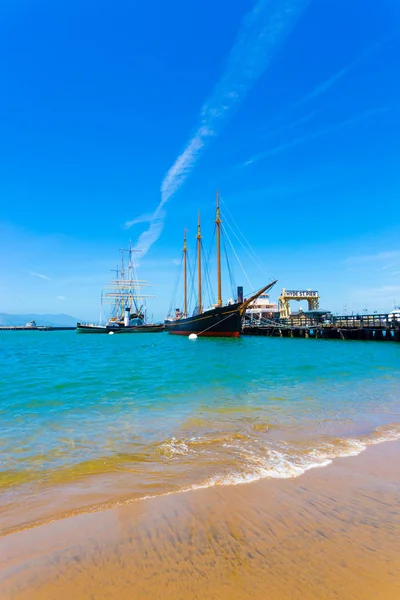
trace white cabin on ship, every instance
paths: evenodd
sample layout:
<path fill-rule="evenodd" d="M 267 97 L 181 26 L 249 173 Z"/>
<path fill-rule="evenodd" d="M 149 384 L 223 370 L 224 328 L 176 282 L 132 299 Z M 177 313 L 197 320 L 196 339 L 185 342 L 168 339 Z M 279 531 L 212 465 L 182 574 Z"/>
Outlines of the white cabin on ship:
<path fill-rule="evenodd" d="M 262 294 L 252 302 L 250 304 L 246 311 L 246 316 L 251 319 L 256 320 L 265 319 L 269 319 L 274 318 L 275 314 L 279 311 L 278 304 L 271 302 L 268 294 Z"/>

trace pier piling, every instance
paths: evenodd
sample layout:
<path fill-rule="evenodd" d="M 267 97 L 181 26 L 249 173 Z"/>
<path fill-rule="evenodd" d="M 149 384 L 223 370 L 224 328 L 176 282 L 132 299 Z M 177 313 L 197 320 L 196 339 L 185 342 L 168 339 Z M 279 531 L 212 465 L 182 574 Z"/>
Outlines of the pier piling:
<path fill-rule="evenodd" d="M 282 319 L 258 321 L 248 321 L 243 325 L 242 335 L 259 335 L 264 336 L 313 339 L 333 339 L 345 341 L 400 341 L 400 320 L 387 314 L 374 314 L 372 315 L 357 315 L 331 316 L 323 320 L 301 317 Z"/>

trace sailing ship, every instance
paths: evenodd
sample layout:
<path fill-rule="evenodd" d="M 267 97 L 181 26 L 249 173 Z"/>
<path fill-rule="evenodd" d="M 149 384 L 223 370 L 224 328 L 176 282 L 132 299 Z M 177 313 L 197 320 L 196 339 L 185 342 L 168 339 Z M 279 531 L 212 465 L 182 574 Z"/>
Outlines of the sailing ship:
<path fill-rule="evenodd" d="M 148 282 L 143 280 L 139 280 L 135 278 L 135 272 L 132 259 L 133 251 L 131 241 L 128 250 L 121 249 L 121 269 L 117 265 L 116 274 L 116 278 L 107 284 L 101 296 L 101 313 L 103 313 L 104 306 L 111 306 L 110 315 L 105 325 L 89 323 L 77 323 L 77 333 L 154 333 L 161 332 L 165 329 L 163 324 L 156 324 L 147 322 L 145 303 L 145 299 L 153 297 L 142 293 L 142 288 L 151 286 Z M 125 277 L 124 255 L 125 251 L 129 253 L 128 277 Z"/>
<path fill-rule="evenodd" d="M 223 337 L 239 337 L 242 327 L 242 322 L 247 308 L 261 295 L 269 290 L 275 285 L 276 281 L 268 284 L 254 294 L 248 299 L 243 299 L 243 288 L 238 286 L 236 300 L 223 304 L 222 297 L 221 254 L 221 215 L 218 189 L 216 195 L 216 216 L 215 220 L 216 230 L 217 285 L 218 295 L 217 303 L 203 311 L 202 282 L 202 239 L 200 217 L 200 211 L 198 215 L 197 236 L 197 306 L 192 317 L 188 313 L 187 274 L 187 249 L 186 228 L 184 232 L 183 257 L 183 282 L 184 290 L 183 313 L 179 309 L 175 309 L 175 315 L 165 320 L 165 328 L 169 333 L 179 335 L 189 335 Z"/>

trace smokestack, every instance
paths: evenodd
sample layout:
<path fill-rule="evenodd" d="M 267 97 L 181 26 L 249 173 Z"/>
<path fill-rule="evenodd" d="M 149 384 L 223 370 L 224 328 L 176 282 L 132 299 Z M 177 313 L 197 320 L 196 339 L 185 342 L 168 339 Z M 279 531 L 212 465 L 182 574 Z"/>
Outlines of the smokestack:
<path fill-rule="evenodd" d="M 237 296 L 238 302 L 243 302 L 243 286 L 238 286 L 237 289 Z"/>
<path fill-rule="evenodd" d="M 125 308 L 124 325 L 125 327 L 129 327 L 130 323 L 130 308 Z"/>

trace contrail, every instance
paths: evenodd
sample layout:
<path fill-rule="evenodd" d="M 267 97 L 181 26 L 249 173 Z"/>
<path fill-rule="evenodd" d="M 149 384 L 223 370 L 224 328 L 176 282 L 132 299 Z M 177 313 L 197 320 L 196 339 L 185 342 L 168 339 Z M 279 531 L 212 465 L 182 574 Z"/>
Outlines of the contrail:
<path fill-rule="evenodd" d="M 229 117 L 234 113 L 256 82 L 268 67 L 277 51 L 291 32 L 311 0 L 258 0 L 252 11 L 245 16 L 239 30 L 237 37 L 229 54 L 225 69 L 213 92 L 201 109 L 200 120 L 195 132 L 162 181 L 161 190 L 161 199 L 157 208 L 149 220 L 151 226 L 139 237 L 135 248 L 141 251 L 142 258 L 162 232 L 164 220 L 163 206 L 181 186 L 194 167 L 200 155 L 212 138 L 216 137 Z M 126 222 L 125 227 L 130 227 L 132 222 Z"/>
<path fill-rule="evenodd" d="M 29 272 L 29 275 L 33 276 L 46 280 L 50 281 L 52 279 L 46 275 L 40 273 L 34 272 Z"/>
<path fill-rule="evenodd" d="M 318 85 L 299 100 L 292 106 L 298 106 L 318 97 L 327 91 L 334 85 L 344 77 L 358 65 L 382 46 L 399 34 L 397 30 L 366 48 L 352 61 L 332 75 L 322 83 Z"/>
<path fill-rule="evenodd" d="M 295 138 L 289 142 L 283 143 L 265 152 L 255 155 L 245 162 L 242 166 L 248 166 L 266 157 L 278 154 L 286 150 L 333 132 L 346 126 L 351 125 L 369 117 L 389 111 L 389 107 L 381 107 L 383 108 L 369 109 L 359 114 L 349 118 L 341 122 L 301 137 Z"/>
<path fill-rule="evenodd" d="M 337 82 L 350 72 L 367 54 L 365 51 L 363 54 L 353 61 L 346 66 L 341 69 L 313 89 L 303 97 L 299 101 L 295 102 L 293 106 L 298 106 L 308 101 L 316 98 L 324 93 L 329 89 Z"/>
<path fill-rule="evenodd" d="M 287 124 L 279 124 L 286 117 L 294 110 L 302 107 L 310 101 L 314 100 L 327 92 L 344 78 L 361 63 L 380 48 L 398 35 L 400 31 L 396 30 L 381 39 L 377 41 L 365 48 L 350 62 L 316 86 L 299 99 L 290 104 L 283 113 L 271 125 L 273 126 L 277 121 L 278 125 L 266 132 L 265 137 L 270 137 L 288 129 L 292 129 L 303 123 L 308 121 L 313 118 L 316 114 L 322 112 L 320 107 L 304 117 Z"/>

